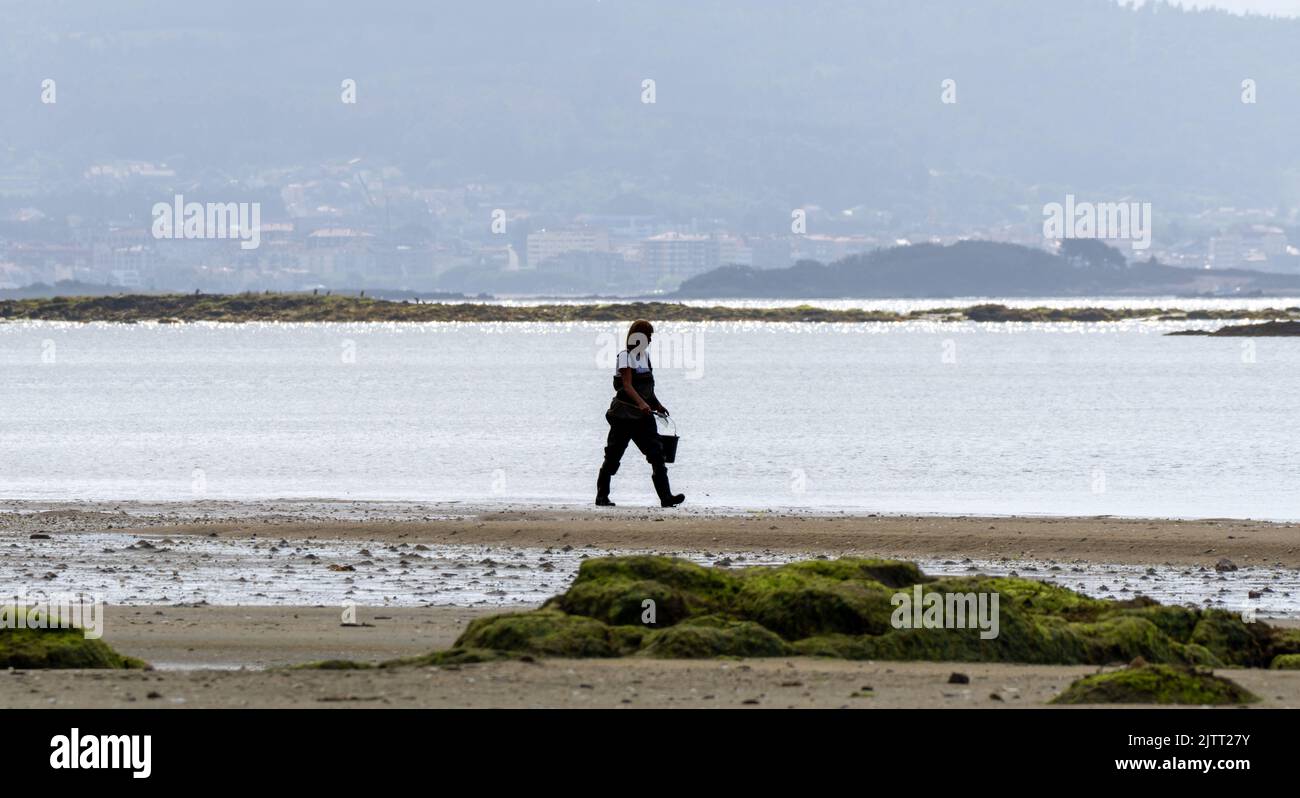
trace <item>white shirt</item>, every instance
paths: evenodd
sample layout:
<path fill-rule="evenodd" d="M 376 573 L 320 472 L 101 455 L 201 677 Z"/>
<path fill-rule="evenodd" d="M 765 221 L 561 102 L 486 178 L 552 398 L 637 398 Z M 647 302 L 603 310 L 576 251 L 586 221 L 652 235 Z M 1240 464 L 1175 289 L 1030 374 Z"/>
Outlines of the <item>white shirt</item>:
<path fill-rule="evenodd" d="M 624 368 L 634 368 L 634 373 L 643 374 L 651 371 L 651 366 L 648 351 L 643 347 L 636 351 L 622 350 L 618 352 L 615 375 L 619 376 Z"/>

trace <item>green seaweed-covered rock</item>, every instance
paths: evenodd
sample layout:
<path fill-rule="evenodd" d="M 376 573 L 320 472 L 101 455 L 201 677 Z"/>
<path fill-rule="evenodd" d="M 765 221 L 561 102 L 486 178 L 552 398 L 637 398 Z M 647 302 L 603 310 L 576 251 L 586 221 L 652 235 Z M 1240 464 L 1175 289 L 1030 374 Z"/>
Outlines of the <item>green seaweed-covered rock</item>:
<path fill-rule="evenodd" d="M 794 650 L 779 636 L 755 622 L 730 620 L 713 616 L 706 616 L 651 633 L 639 655 L 649 657 L 694 659 L 724 656 L 745 657 L 764 657 L 788 655 Z"/>
<path fill-rule="evenodd" d="M 880 634 L 889 629 L 892 590 L 872 579 L 837 578 L 816 567 L 785 567 L 756 571 L 746 577 L 734 604 L 735 615 L 756 622 L 789 640 L 797 640 L 812 635 L 830 633 L 859 634 Z M 821 566 L 819 562 L 798 565 Z"/>
<path fill-rule="evenodd" d="M 635 654 L 657 657 L 766 656 L 801 655 L 859 659 L 1107 665 L 1140 658 L 1156 664 L 1215 667 L 1234 666 L 1265 667 L 1280 655 L 1300 654 L 1300 633 L 1242 621 L 1226 611 L 1162 605 L 1146 597 L 1122 601 L 1096 599 L 1057 585 L 1015 577 L 927 577 L 911 562 L 857 558 L 803 561 L 774 567 L 712 568 L 668 556 L 638 555 L 584 560 L 571 587 L 539 610 L 476 619 L 452 648 L 513 656 L 616 657 Z M 972 621 L 976 597 L 983 597 L 989 612 L 996 606 L 996 634 Z M 936 626 L 915 613 L 916 606 L 945 603 L 944 621 Z"/>
<path fill-rule="evenodd" d="M 589 559 L 582 562 L 574 582 L 575 586 L 590 582 L 623 579 L 653 581 L 699 595 L 716 597 L 735 591 L 737 574 L 723 569 L 706 567 L 683 559 L 651 555 L 629 555 Z"/>
<path fill-rule="evenodd" d="M 997 637 L 988 638 L 977 628 L 919 628 L 891 629 L 881 635 L 849 635 L 837 634 L 813 636 L 794 642 L 795 649 L 805 655 L 857 659 L 908 660 L 976 662 L 1069 663 L 1084 661 L 1088 651 L 1086 642 L 1064 620 L 1048 618 L 1039 619 L 1012 609 L 1002 611 Z"/>
<path fill-rule="evenodd" d="M 612 627 L 595 619 L 544 609 L 532 612 L 514 613 L 478 618 L 471 622 L 453 646 L 458 649 L 472 648 L 576 658 L 623 656 L 635 652 L 640 646 L 643 630 L 629 627 Z"/>
<path fill-rule="evenodd" d="M 680 559 L 644 555 L 585 560 L 580 566 L 578 575 L 570 589 L 546 604 L 565 613 L 594 618 L 613 625 L 643 624 L 650 627 L 669 626 L 693 616 L 711 613 L 726 605 L 739 587 L 738 579 L 730 572 L 708 568 Z M 654 621 L 646 621 L 646 601 L 654 603 Z"/>
<path fill-rule="evenodd" d="M 1175 663 L 1186 662 L 1181 645 L 1164 633 L 1153 623 L 1145 618 L 1122 615 L 1091 623 L 1078 625 L 1076 629 L 1089 648 L 1087 661 L 1101 663 L 1127 662 L 1140 657 L 1152 662 Z"/>
<path fill-rule="evenodd" d="M 1072 590 L 1053 584 L 1016 577 L 967 577 L 940 580 L 932 586 L 936 590 L 947 592 L 982 592 L 999 594 L 1003 606 L 1010 604 L 1031 614 L 1048 615 L 1070 621 L 1087 621 L 1094 620 L 1114 609 L 1116 603 L 1091 598 Z"/>
<path fill-rule="evenodd" d="M 1272 657 L 1290 654 L 1300 654 L 1300 629 L 1291 628 L 1287 629 L 1276 629 L 1269 642 L 1269 652 Z"/>
<path fill-rule="evenodd" d="M 1200 613 L 1190 608 L 1174 605 L 1161 605 L 1148 599 L 1140 602 L 1141 606 L 1121 610 L 1120 615 L 1142 618 L 1154 624 L 1161 633 L 1180 643 L 1189 643 L 1200 618 Z"/>
<path fill-rule="evenodd" d="M 1226 664 L 1244 666 L 1261 665 L 1268 660 L 1265 653 L 1269 648 L 1273 629 L 1262 623 L 1244 623 L 1238 614 L 1212 608 L 1202 613 L 1190 638 L 1190 642 L 1203 646 Z"/>
<path fill-rule="evenodd" d="M 1157 704 L 1204 705 L 1243 704 L 1258 701 L 1257 697 L 1230 680 L 1200 669 L 1159 664 L 1145 664 L 1107 673 L 1089 675 L 1076 681 L 1050 703 L 1057 704 Z"/>
<path fill-rule="evenodd" d="M 290 670 L 365 670 L 407 667 L 456 666 L 523 658 L 524 655 L 498 650 L 474 648 L 453 648 L 431 652 L 423 655 L 395 659 L 377 663 L 339 659 L 316 661 L 290 666 Z"/>
<path fill-rule="evenodd" d="M 146 668 L 146 663 L 134 658 L 121 655 L 100 639 L 87 639 L 82 630 L 74 628 L 31 629 L 27 628 L 0 628 L 0 668 L 33 669 L 97 669 Z"/>

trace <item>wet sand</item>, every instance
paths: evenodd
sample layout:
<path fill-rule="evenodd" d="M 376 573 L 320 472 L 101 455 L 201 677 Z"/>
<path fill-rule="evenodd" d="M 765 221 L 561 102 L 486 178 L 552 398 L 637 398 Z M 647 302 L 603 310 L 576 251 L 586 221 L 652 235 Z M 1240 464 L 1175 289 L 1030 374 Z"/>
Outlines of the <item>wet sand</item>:
<path fill-rule="evenodd" d="M 827 556 L 861 555 L 909 558 L 1047 558 L 1128 564 L 1214 565 L 1224 557 L 1239 565 L 1274 565 L 1300 569 L 1300 524 L 1230 519 L 1177 520 L 1100 517 L 964 517 L 865 515 L 778 511 L 661 509 L 641 507 L 594 508 L 469 506 L 456 503 L 399 504 L 372 502 L 314 501 L 198 502 L 151 503 L 61 504 L 0 501 L 0 534 L 107 531 L 181 535 L 331 539 L 409 543 L 534 547 L 591 546 L 603 549 L 768 551 Z"/>
<path fill-rule="evenodd" d="M 110 606 L 105 609 L 105 641 L 119 651 L 143 659 L 161 671 L 207 668 L 261 670 L 330 659 L 348 659 L 375 663 L 450 647 L 469 621 L 482 615 L 498 613 L 502 609 L 357 607 L 351 625 L 344 625 L 340 607 L 233 607 Z"/>
<path fill-rule="evenodd" d="M 379 661 L 448 647 L 473 617 L 503 610 L 503 605 L 464 607 L 466 594 L 449 594 L 463 606 L 410 606 L 367 601 L 356 609 L 357 626 L 344 626 L 338 605 L 314 606 L 274 592 L 293 573 L 308 573 L 363 586 L 368 567 L 385 573 L 369 596 L 438 573 L 450 579 L 455 556 L 480 569 L 461 582 L 484 581 L 516 554 L 547 592 L 587 555 L 623 549 L 692 554 L 699 560 L 744 557 L 737 565 L 820 556 L 864 555 L 908 558 L 963 570 L 966 558 L 984 564 L 1008 561 L 1026 577 L 1070 579 L 1047 564 L 1056 562 L 1179 569 L 1223 581 L 1213 565 L 1226 557 L 1246 573 L 1293 574 L 1300 565 L 1300 525 L 1227 520 L 1192 521 L 1092 518 L 857 516 L 792 512 L 707 512 L 637 508 L 469 507 L 447 503 L 407 504 L 281 501 L 88 505 L 0 503 L 0 565 L 10 567 L 9 577 L 56 587 L 62 575 L 93 571 L 133 587 L 146 574 L 179 576 L 213 557 L 212 543 L 231 544 L 246 557 L 277 563 L 276 556 L 298 558 L 237 595 L 213 602 L 160 601 L 107 607 L 105 639 L 120 651 L 156 664 L 150 672 L 62 671 L 0 672 L 0 706 L 344 707 L 973 707 L 1040 706 L 1091 667 L 834 661 L 802 658 L 739 661 L 557 660 L 352 672 L 285 670 L 283 666 L 330 658 Z M 1227 673 L 1272 706 L 1300 707 L 1300 673 L 1247 670 Z M 329 571 L 319 556 L 307 567 L 309 549 L 367 564 L 356 572 Z M 85 539 L 105 560 L 60 561 L 60 548 Z M 512 609 L 534 606 L 542 595 L 508 595 Z M 492 604 L 491 585 L 483 584 L 473 600 Z M 966 686 L 946 682 L 954 670 L 972 677 Z M 260 606 L 259 593 L 278 597 L 279 606 Z M 483 564 L 485 549 L 497 560 Z"/>

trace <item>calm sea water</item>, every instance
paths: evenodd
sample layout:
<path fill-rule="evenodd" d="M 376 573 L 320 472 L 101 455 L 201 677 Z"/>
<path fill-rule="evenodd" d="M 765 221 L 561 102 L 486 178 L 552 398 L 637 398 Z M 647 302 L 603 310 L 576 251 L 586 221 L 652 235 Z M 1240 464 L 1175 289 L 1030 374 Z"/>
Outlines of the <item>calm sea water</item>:
<path fill-rule="evenodd" d="M 800 507 L 890 512 L 1095 514 L 1300 519 L 1300 339 L 1237 340 L 1163 336 L 1179 324 L 1134 323 L 1053 325 L 907 324 L 826 325 L 666 324 L 655 342 L 660 397 L 677 418 L 682 441 L 672 483 L 696 505 L 754 508 Z M 68 500 L 318 497 L 486 502 L 588 502 L 604 441 L 614 351 L 623 326 L 574 324 L 204 325 L 0 323 L 0 498 Z M 632 448 L 613 486 L 616 502 L 650 504 L 649 467 Z"/>

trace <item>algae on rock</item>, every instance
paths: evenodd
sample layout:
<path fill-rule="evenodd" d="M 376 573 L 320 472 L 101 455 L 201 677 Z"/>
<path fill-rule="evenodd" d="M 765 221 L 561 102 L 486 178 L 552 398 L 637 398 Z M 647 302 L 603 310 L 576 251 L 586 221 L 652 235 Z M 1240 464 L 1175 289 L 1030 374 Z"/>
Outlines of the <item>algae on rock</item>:
<path fill-rule="evenodd" d="M 1209 705 L 1242 704 L 1257 702 L 1259 698 L 1230 680 L 1200 669 L 1149 663 L 1110 672 L 1090 675 L 1077 680 L 1050 703 L 1063 705 L 1080 704 L 1154 704 Z"/>
<path fill-rule="evenodd" d="M 1282 655 L 1300 654 L 1300 636 L 1261 623 L 1247 624 L 1227 611 L 1161 605 L 1148 598 L 1119 601 L 1096 599 L 1058 585 L 1015 577 L 974 576 L 931 578 L 909 562 L 854 558 L 802 561 L 774 567 L 714 568 L 671 557 L 637 555 L 586 559 L 569 589 L 537 610 L 474 619 L 450 650 L 385 665 L 413 663 L 436 664 L 520 656 L 704 658 L 722 656 L 754 657 L 799 655 L 859 659 L 1106 665 L 1141 658 L 1156 664 L 1213 667 L 1236 666 L 1265 667 Z M 986 637 L 980 628 L 895 628 L 895 597 L 903 590 L 920 597 L 988 594 L 999 597 L 997 636 Z"/>
<path fill-rule="evenodd" d="M 1123 602 L 1092 598 L 1061 586 L 1022 578 L 974 576 L 937 579 L 926 576 L 913 563 L 872 559 L 807 560 L 775 567 L 711 568 L 668 556 L 636 555 L 585 560 L 568 591 L 549 600 L 541 610 L 480 618 L 472 623 L 454 646 L 547 656 L 614 657 L 636 654 L 659 657 L 774 656 L 793 654 L 859 659 L 1016 662 L 1046 664 L 1108 664 L 1142 657 L 1157 664 L 1266 667 L 1276 654 L 1289 653 L 1300 643 L 1265 624 L 1248 625 L 1225 611 L 1161 605 L 1145 597 Z M 998 595 L 998 635 L 988 639 L 975 628 L 894 628 L 894 596 L 908 588 L 920 595 Z"/>
<path fill-rule="evenodd" d="M 147 668 L 147 664 L 138 659 L 121 655 L 101 639 L 87 639 L 82 630 L 75 628 L 0 628 L 0 668 L 33 669 L 99 669 Z"/>

